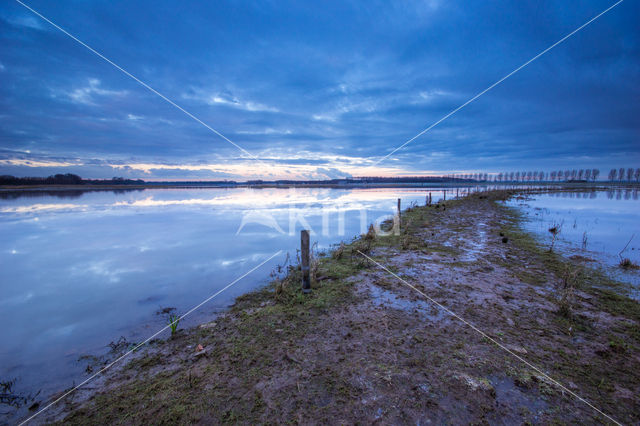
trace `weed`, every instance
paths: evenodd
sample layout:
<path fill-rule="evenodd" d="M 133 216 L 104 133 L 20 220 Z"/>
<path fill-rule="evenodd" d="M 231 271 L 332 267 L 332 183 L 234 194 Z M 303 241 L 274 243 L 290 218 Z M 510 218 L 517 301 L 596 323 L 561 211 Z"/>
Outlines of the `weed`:
<path fill-rule="evenodd" d="M 335 260 L 341 260 L 345 249 L 345 244 L 341 242 L 338 248 L 335 249 L 332 254 L 332 258 Z"/>
<path fill-rule="evenodd" d="M 574 301 L 576 284 L 578 280 L 579 271 L 567 265 L 563 274 L 560 287 L 558 304 L 559 308 L 558 313 L 564 317 L 567 318 L 571 317 L 572 307 Z"/>
<path fill-rule="evenodd" d="M 319 263 L 320 265 L 320 257 L 318 253 L 318 244 L 316 241 L 312 246 L 310 252 L 310 278 L 311 282 L 317 282 Z"/>
<path fill-rule="evenodd" d="M 375 240 L 376 236 L 376 234 L 375 229 L 373 224 L 370 224 L 370 225 L 367 232 L 364 236 L 363 239 L 366 240 L 371 241 Z"/>
<path fill-rule="evenodd" d="M 17 380 L 16 378 L 0 382 L 0 388 L 2 391 L 2 393 L 11 393 L 13 387 Z"/>
<path fill-rule="evenodd" d="M 623 268 L 624 269 L 638 269 L 639 267 L 638 265 L 631 261 L 631 259 L 627 258 L 623 258 L 622 255 L 629 245 L 635 236 L 635 234 L 633 234 L 627 243 L 624 247 L 618 254 L 618 255 L 620 259 L 619 266 Z"/>
<path fill-rule="evenodd" d="M 554 223 L 548 230 L 552 235 L 552 239 L 551 244 L 548 252 L 552 252 L 554 247 L 555 242 L 559 233 L 560 233 L 562 228 L 563 222 L 558 223 Z"/>
<path fill-rule="evenodd" d="M 632 261 L 628 258 L 622 258 L 619 263 L 619 266 L 623 268 L 624 269 L 639 269 L 640 267 L 640 266 Z"/>
<path fill-rule="evenodd" d="M 170 329 L 171 327 L 171 334 L 173 337 L 177 331 L 178 326 L 180 318 L 178 315 L 174 314 L 170 314 L 168 318 Z"/>
<path fill-rule="evenodd" d="M 612 352 L 619 353 L 625 353 L 628 347 L 628 344 L 619 337 L 615 336 L 609 342 L 609 347 Z"/>
<path fill-rule="evenodd" d="M 127 341 L 127 339 L 123 336 L 121 336 L 117 341 L 113 341 L 108 344 L 111 350 L 111 352 L 116 353 L 128 348 L 131 346 L 131 343 Z"/>

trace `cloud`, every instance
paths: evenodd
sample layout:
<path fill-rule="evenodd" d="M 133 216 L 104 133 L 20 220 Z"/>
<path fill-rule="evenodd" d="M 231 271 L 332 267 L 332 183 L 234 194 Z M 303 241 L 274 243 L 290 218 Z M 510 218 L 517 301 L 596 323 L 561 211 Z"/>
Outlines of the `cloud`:
<path fill-rule="evenodd" d="M 257 130 L 241 130 L 236 132 L 237 134 L 250 135 L 291 135 L 293 132 L 289 129 L 275 129 L 270 127 L 266 127 L 268 128 Z"/>
<path fill-rule="evenodd" d="M 192 93 L 186 93 L 182 95 L 182 98 L 187 99 L 193 99 L 211 105 L 219 105 L 226 106 L 250 112 L 281 112 L 278 108 L 255 101 L 251 100 L 241 99 L 229 92 L 217 92 L 209 95 L 205 90 L 199 89 L 192 89 Z"/>
<path fill-rule="evenodd" d="M 317 168 L 315 173 L 319 176 L 323 176 L 325 180 L 326 179 L 343 179 L 353 177 L 349 174 L 336 168 Z"/>
<path fill-rule="evenodd" d="M 66 93 L 69 98 L 74 102 L 87 105 L 95 105 L 95 97 L 121 97 L 126 95 L 129 93 L 124 90 L 109 90 L 101 87 L 101 80 L 94 78 L 90 78 L 86 86 L 74 89 Z"/>
<path fill-rule="evenodd" d="M 586 167 L 634 166 L 640 159 L 638 108 L 640 68 L 640 32 L 634 18 L 640 15 L 639 2 L 625 2 L 405 147 L 373 170 L 370 165 L 602 10 L 600 0 L 587 0 L 571 7 L 561 0 L 538 3 L 505 3 L 499 9 L 485 2 L 465 3 L 411 0 L 380 8 L 365 2 L 328 2 L 288 6 L 286 15 L 278 3 L 184 7 L 179 17 L 164 8 L 156 9 L 159 19 L 149 19 L 147 0 L 140 0 L 123 12 L 104 3 L 60 3 L 55 14 L 66 23 L 88 22 L 86 16 L 112 16 L 109 20 L 91 20 L 91 31 L 77 27 L 79 37 L 98 43 L 104 54 L 270 165 L 262 170 L 246 162 L 237 149 L 161 99 L 145 91 L 111 67 L 53 29 L 46 32 L 29 30 L 38 23 L 12 19 L 27 16 L 18 4 L 0 10 L 8 43 L 1 43 L 0 143 L 19 163 L 0 163 L 0 173 L 42 174 L 71 171 L 89 177 L 110 177 L 116 174 L 147 179 L 254 178 L 291 178 L 297 176 L 340 176 L 333 169 L 355 176 L 366 174 L 414 174 L 463 169 L 492 171 L 526 167 L 537 169 L 581 162 Z"/>
<path fill-rule="evenodd" d="M 420 91 L 417 96 L 414 97 L 414 102 L 418 103 L 423 102 L 430 103 L 445 98 L 455 96 L 450 92 L 445 90 L 437 89 L 428 90 Z"/>
<path fill-rule="evenodd" d="M 8 159 L 0 159 L 0 166 L 15 166 L 31 168 L 37 168 L 54 167 L 63 168 L 71 166 L 81 165 L 82 163 L 77 161 L 73 161 L 38 159 L 14 158 L 10 158 Z"/>
<path fill-rule="evenodd" d="M 26 15 L 19 15 L 8 20 L 14 25 L 42 31 L 49 29 L 44 24 L 42 20 L 34 16 Z"/>
<path fill-rule="evenodd" d="M 364 158 L 301 151 L 292 155 L 280 150 L 274 150 L 274 157 L 261 155 L 259 160 L 268 165 L 268 170 L 257 169 L 253 160 L 233 161 L 222 158 L 192 162 L 179 162 L 163 161 L 141 162 L 134 159 L 124 160 L 105 160 L 101 159 L 49 157 L 35 154 L 21 154 L 19 158 L 0 158 L 0 174 L 12 174 L 20 176 L 45 176 L 55 173 L 75 173 L 87 178 L 108 178 L 119 176 L 149 180 L 191 180 L 195 179 L 214 180 L 228 179 L 242 181 L 252 179 L 331 179 L 362 175 L 367 173 L 382 176 L 398 174 L 399 169 L 389 166 L 385 167 L 369 168 L 371 162 Z M 3 154 L 14 157 L 19 154 Z"/>

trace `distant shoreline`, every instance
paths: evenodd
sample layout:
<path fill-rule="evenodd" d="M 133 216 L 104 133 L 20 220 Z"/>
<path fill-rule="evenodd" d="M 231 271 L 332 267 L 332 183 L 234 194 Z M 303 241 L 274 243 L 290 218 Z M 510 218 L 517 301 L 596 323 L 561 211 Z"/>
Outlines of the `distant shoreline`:
<path fill-rule="evenodd" d="M 244 183 L 222 184 L 190 183 L 186 184 L 166 183 L 158 183 L 107 185 L 80 184 L 76 185 L 0 185 L 0 192 L 21 191 L 70 191 L 131 190 L 158 189 L 219 189 L 242 188 L 323 188 L 350 189 L 377 188 L 434 188 L 449 187 L 453 188 L 468 187 L 531 187 L 578 188 L 615 187 L 640 187 L 640 183 L 634 182 L 614 182 L 605 181 L 601 182 L 524 182 L 513 183 L 477 182 L 439 182 L 375 183 L 349 183 L 345 184 L 331 183 Z"/>

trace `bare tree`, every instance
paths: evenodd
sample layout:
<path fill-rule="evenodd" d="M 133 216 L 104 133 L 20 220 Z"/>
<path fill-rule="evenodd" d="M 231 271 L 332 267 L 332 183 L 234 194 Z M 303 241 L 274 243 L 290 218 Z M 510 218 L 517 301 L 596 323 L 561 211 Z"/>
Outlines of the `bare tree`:
<path fill-rule="evenodd" d="M 631 182 L 633 177 L 634 171 L 634 169 L 632 168 L 628 168 L 627 171 L 626 175 L 628 183 L 629 182 Z"/>
<path fill-rule="evenodd" d="M 597 179 L 600 173 L 600 171 L 601 170 L 593 168 L 592 171 L 591 176 L 592 174 L 592 180 L 595 182 Z"/>
<path fill-rule="evenodd" d="M 618 173 L 618 177 L 619 181 L 622 181 L 624 179 L 625 169 L 623 168 L 619 168 Z"/>
<path fill-rule="evenodd" d="M 617 174 L 617 170 L 615 169 L 611 169 L 608 175 L 608 180 L 610 181 L 614 181 L 616 178 Z"/>
<path fill-rule="evenodd" d="M 591 169 L 586 169 L 584 173 L 585 175 L 585 180 L 589 181 L 591 177 Z"/>
<path fill-rule="evenodd" d="M 581 180 L 583 179 L 584 171 L 584 169 L 580 169 L 578 172 L 578 179 Z"/>
<path fill-rule="evenodd" d="M 636 182 L 640 181 L 640 168 L 636 168 L 634 175 Z"/>

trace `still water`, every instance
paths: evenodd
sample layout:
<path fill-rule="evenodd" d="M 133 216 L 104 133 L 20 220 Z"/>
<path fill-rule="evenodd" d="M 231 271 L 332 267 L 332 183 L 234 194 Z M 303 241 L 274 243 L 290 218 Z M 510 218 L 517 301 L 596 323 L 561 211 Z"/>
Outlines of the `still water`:
<path fill-rule="evenodd" d="M 369 223 L 392 216 L 401 197 L 404 209 L 413 202 L 424 204 L 426 194 L 431 190 L 434 202 L 442 197 L 441 189 L 392 188 L 385 189 L 161 189 L 123 191 L 3 193 L 0 197 L 0 314 L 0 381 L 16 380 L 10 392 L 20 395 L 32 394 L 40 390 L 39 400 L 82 381 L 88 375 L 83 371 L 87 363 L 78 360 L 84 355 L 105 355 L 109 344 L 123 336 L 130 342 L 140 342 L 167 324 L 167 319 L 156 312 L 173 306 L 178 314 L 183 313 L 279 251 L 283 252 L 205 305 L 179 325 L 188 326 L 206 320 L 231 304 L 235 297 L 267 283 L 270 271 L 285 260 L 287 251 L 295 258 L 300 229 L 311 228 L 313 242 L 323 249 L 364 232 Z M 15 416 L 15 408 L 0 404 L 0 412 L 6 416 Z"/>
<path fill-rule="evenodd" d="M 610 276 L 633 285 L 636 290 L 629 295 L 640 300 L 640 272 L 631 270 L 624 270 L 619 267 L 620 257 L 628 258 L 637 264 L 640 263 L 640 203 L 638 189 L 621 188 L 616 189 L 582 192 L 559 192 L 536 195 L 526 201 L 514 199 L 507 203 L 521 209 L 527 216 L 526 229 L 536 234 L 545 245 L 550 246 L 552 236 L 548 229 L 556 225 L 561 229 L 554 249 L 570 256 L 577 255 L 593 259 L 592 266 L 602 265 Z"/>

